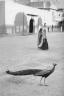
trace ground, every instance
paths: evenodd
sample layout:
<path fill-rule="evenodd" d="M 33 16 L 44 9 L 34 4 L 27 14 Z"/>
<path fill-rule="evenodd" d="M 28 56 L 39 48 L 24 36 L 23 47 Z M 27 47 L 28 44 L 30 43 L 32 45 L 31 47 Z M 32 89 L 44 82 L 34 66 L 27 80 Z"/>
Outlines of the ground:
<path fill-rule="evenodd" d="M 64 62 L 64 33 L 59 32 L 55 33 L 57 32 L 52 33 L 54 32 L 50 33 L 47 33 L 48 42 L 49 46 L 49 50 L 46 51 L 40 50 L 37 48 L 37 34 L 30 35 L 26 36 L 8 36 L 0 37 L 0 96 L 64 96 L 64 65 L 63 66 Z M 42 82 L 42 86 L 39 85 L 40 81 L 41 78 L 37 76 L 17 76 L 19 77 L 9 75 L 5 73 L 7 72 L 4 71 L 8 70 L 8 69 L 13 71 L 20 70 L 28 68 L 41 68 L 41 69 L 45 68 L 49 66 L 51 67 L 53 63 L 57 63 L 56 69 L 55 69 L 54 73 L 49 76 L 46 80 L 46 84 L 47 82 L 48 86 L 43 86 L 43 79 Z"/>

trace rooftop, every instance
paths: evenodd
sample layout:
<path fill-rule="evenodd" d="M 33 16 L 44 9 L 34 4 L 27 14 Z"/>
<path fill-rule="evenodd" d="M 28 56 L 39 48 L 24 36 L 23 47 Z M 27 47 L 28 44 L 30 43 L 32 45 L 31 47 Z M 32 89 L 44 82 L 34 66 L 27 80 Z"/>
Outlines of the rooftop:
<path fill-rule="evenodd" d="M 46 2 L 46 6 L 49 7 L 51 3 L 52 4 L 54 5 L 58 8 L 64 8 L 64 0 L 14 0 L 17 2 L 22 4 L 26 4 L 30 6 L 36 7 L 40 7 L 40 5 L 43 6 L 43 2 Z"/>

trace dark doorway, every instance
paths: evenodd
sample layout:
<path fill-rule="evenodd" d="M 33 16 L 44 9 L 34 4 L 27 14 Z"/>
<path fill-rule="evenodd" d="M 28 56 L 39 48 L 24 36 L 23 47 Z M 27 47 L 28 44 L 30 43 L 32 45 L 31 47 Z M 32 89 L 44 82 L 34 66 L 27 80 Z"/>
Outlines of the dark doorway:
<path fill-rule="evenodd" d="M 31 18 L 29 24 L 29 33 L 33 33 L 34 25 L 34 20 L 35 19 Z"/>
<path fill-rule="evenodd" d="M 64 31 L 64 19 L 62 22 L 61 20 L 58 24 L 59 27 L 63 26 L 62 27 L 62 31 Z"/>

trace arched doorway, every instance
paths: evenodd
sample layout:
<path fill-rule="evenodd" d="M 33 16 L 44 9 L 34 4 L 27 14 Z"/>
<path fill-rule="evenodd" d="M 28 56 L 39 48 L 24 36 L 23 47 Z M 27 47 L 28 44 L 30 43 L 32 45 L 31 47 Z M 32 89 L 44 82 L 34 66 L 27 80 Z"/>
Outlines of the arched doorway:
<path fill-rule="evenodd" d="M 34 19 L 32 17 L 29 22 L 29 33 L 33 33 L 34 31 Z"/>
<path fill-rule="evenodd" d="M 27 30 L 27 18 L 25 14 L 20 12 L 21 13 L 17 13 L 17 16 L 16 14 L 14 24 L 15 28 L 15 34 L 22 35 L 26 34 Z"/>

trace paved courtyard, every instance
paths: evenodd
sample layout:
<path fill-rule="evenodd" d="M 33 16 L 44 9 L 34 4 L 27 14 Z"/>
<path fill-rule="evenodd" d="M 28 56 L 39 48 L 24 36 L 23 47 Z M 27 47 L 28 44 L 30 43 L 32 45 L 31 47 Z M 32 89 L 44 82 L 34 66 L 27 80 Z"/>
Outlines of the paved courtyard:
<path fill-rule="evenodd" d="M 30 35 L 26 36 L 12 36 L 0 37 L 0 96 L 64 96 L 64 33 L 56 32 L 58 33 L 53 32 L 55 33 L 47 33 L 47 35 L 49 46 L 49 50 L 46 51 L 40 50 L 37 48 L 37 34 Z M 8 69 L 13 71 L 20 70 L 28 68 L 40 68 L 42 69 L 48 66 L 52 66 L 52 63 L 56 63 L 58 64 L 53 74 L 51 74 L 46 80 L 46 84 L 47 82 L 48 86 L 41 86 L 39 85 L 40 81 L 40 77 L 36 76 L 18 76 L 19 77 L 9 75 L 5 73 L 6 69 L 7 71 Z M 43 79 L 42 82 L 43 84 Z"/>

